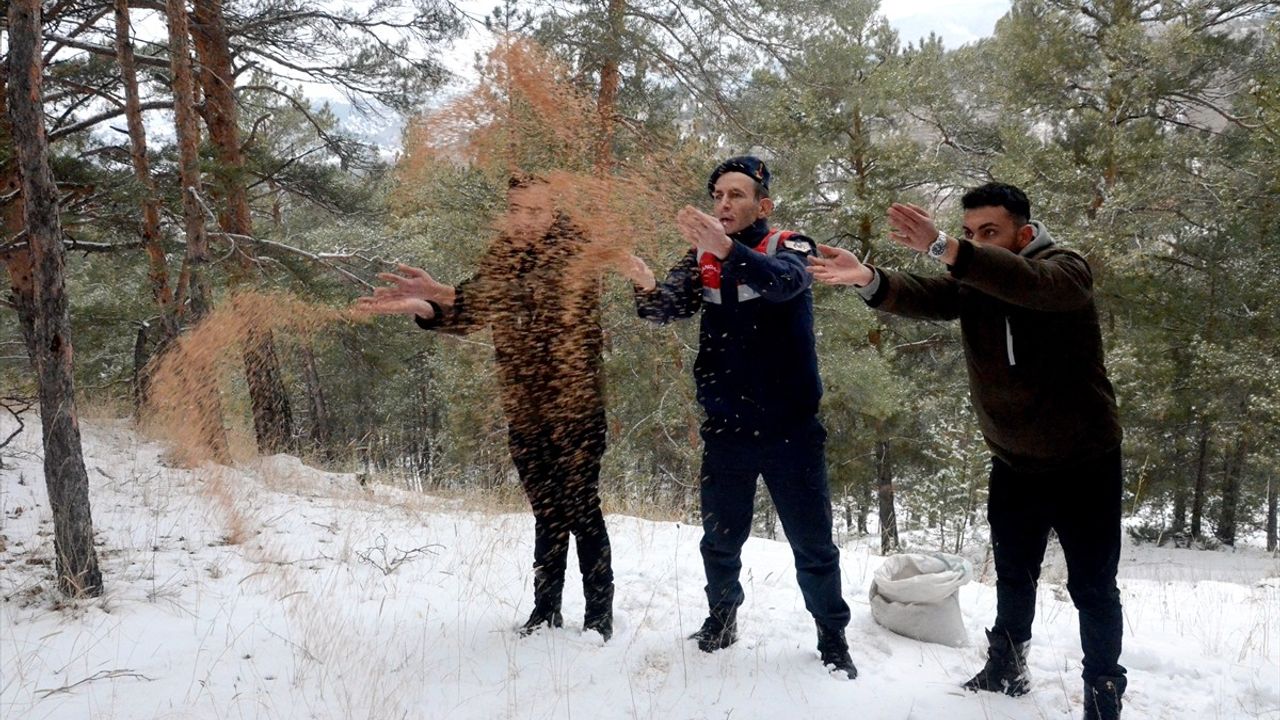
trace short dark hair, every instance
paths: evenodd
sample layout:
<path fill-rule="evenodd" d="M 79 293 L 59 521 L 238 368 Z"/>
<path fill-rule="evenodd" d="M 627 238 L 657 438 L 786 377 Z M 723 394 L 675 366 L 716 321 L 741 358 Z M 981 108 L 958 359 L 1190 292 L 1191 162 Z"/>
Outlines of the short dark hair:
<path fill-rule="evenodd" d="M 1030 203 L 1025 193 L 1016 186 L 997 182 L 990 182 L 965 192 L 961 199 L 962 208 L 967 210 L 985 207 L 1002 207 L 1006 209 L 1016 222 L 1023 226 L 1031 221 L 1031 210 Z"/>

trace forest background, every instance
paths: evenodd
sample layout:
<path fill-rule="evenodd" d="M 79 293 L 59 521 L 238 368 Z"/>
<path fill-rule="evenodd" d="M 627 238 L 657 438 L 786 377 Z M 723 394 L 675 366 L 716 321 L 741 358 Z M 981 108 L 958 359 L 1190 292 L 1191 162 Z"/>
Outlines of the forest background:
<path fill-rule="evenodd" d="M 395 261 L 418 265 L 451 282 L 466 278 L 495 234 L 507 176 L 516 169 L 571 178 L 563 201 L 603 241 L 667 267 L 684 251 L 671 219 L 676 206 L 705 202 L 705 174 L 720 157 L 749 151 L 767 158 L 775 177 L 776 223 L 892 267 L 936 271 L 888 240 L 884 211 L 896 199 L 925 204 L 955 233 L 962 190 L 993 178 L 1023 187 L 1036 217 L 1092 264 L 1109 365 L 1125 429 L 1126 509 L 1134 538 L 1208 548 L 1254 539 L 1274 551 L 1280 464 L 1280 237 L 1280 3 L 1015 0 L 988 37 L 951 49 L 939 37 L 901 38 L 872 0 L 508 2 L 481 17 L 437 0 L 325 3 L 312 0 L 66 1 L 43 3 L 38 94 L 16 92 L 15 50 L 28 40 L 19 13 L 39 3 L 7 2 L 0 149 L 5 231 L 0 248 L 10 287 L 0 319 L 0 391 L 6 411 L 31 424 L 47 362 L 52 272 L 43 272 L 25 163 L 43 157 L 56 183 L 54 225 L 61 248 L 76 401 L 197 439 L 219 460 L 285 452 L 425 492 L 516 494 L 487 336 L 438 337 L 397 318 L 363 322 L 343 310 Z M 815 288 L 830 472 L 841 534 L 879 533 L 884 553 L 906 545 L 959 551 L 982 526 L 989 455 L 971 414 L 957 326 L 900 320 L 870 311 L 854 293 Z M 699 411 L 690 378 L 698 331 L 692 322 L 657 328 L 635 319 L 629 285 L 602 263 L 610 442 L 601 484 L 611 512 L 696 518 Z M 343 129 L 333 109 L 303 92 L 319 84 L 371 118 L 404 117 L 401 146 L 392 153 Z M 449 46 L 466 29 L 489 36 L 467 88 L 445 92 Z M 47 146 L 23 155 L 32 120 L 42 116 Z M 772 537 L 777 525 L 766 506 L 758 533 Z"/>

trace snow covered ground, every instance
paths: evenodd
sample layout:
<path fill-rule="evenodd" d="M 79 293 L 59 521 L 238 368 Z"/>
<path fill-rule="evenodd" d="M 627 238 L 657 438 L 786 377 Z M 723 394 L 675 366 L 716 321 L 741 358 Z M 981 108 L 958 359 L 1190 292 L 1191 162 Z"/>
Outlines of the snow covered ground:
<path fill-rule="evenodd" d="M 164 718 L 810 718 L 1075 718 L 1080 714 L 1079 645 L 1060 566 L 1046 567 L 1032 649 L 1033 694 L 1020 698 L 963 693 L 956 685 L 982 665 L 981 647 L 954 649 L 894 636 L 871 621 L 866 592 L 880 559 L 860 540 L 843 547 L 845 593 L 855 613 L 848 635 L 861 677 L 852 682 L 835 679 L 820 667 L 786 544 L 753 538 L 743 553 L 747 602 L 740 614 L 741 642 L 725 651 L 706 656 L 682 638 L 699 625 L 705 612 L 697 527 L 610 515 L 617 581 L 617 628 L 611 642 L 581 631 L 582 596 L 571 566 L 564 628 L 520 640 L 512 629 L 530 611 L 532 518 L 382 487 L 361 489 L 352 476 L 322 473 L 282 455 L 236 469 L 177 470 L 166 466 L 162 447 L 139 440 L 123 422 L 94 422 L 84 428 L 95 525 L 107 588 L 104 598 L 65 606 L 53 590 L 51 523 L 39 458 L 39 429 L 28 426 L 0 477 L 0 718 Z M 1280 718 L 1280 562 L 1260 551 L 1210 552 L 1127 546 L 1120 575 L 1126 614 L 1125 663 L 1131 672 L 1126 718 Z M 974 582 L 961 590 L 961 606 L 971 640 L 994 618 L 994 589 Z"/>

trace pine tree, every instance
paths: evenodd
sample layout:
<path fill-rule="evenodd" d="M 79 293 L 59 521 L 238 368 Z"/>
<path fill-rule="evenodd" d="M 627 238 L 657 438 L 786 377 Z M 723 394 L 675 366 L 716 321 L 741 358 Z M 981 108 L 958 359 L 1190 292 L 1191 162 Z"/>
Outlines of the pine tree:
<path fill-rule="evenodd" d="M 37 376 L 43 432 L 44 467 L 48 496 L 54 519 L 54 544 L 59 589 L 66 597 L 100 596 L 104 587 L 94 543 L 88 481 L 81 445 L 72 364 L 73 355 L 65 277 L 65 256 L 59 214 L 59 195 L 50 166 L 43 108 L 41 13 L 40 0 L 13 0 L 8 9 L 7 114 L 21 182 L 23 214 L 32 271 L 32 360 Z"/>

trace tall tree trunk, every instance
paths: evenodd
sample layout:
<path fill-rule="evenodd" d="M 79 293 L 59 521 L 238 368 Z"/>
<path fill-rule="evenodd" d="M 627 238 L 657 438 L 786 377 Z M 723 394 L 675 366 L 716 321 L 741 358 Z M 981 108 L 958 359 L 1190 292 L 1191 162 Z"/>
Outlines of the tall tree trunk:
<path fill-rule="evenodd" d="M 1214 536 L 1225 545 L 1234 546 L 1237 538 L 1237 513 L 1241 480 L 1248 455 L 1248 441 L 1246 437 L 1240 437 L 1234 450 L 1225 460 L 1221 506 L 1219 518 Z"/>
<path fill-rule="evenodd" d="M 1174 535 L 1181 535 L 1186 532 L 1187 516 L 1187 491 L 1185 486 L 1181 484 L 1176 488 L 1174 496 L 1173 517 L 1171 532 Z"/>
<path fill-rule="evenodd" d="M 7 94 L 9 67 L 7 63 L 0 63 L 0 154 L 0 193 L 7 199 L 3 201 L 2 216 L 5 241 L 19 237 L 25 230 L 21 176 L 14 144 L 11 119 L 8 110 Z M 0 251 L 10 282 L 10 301 L 17 313 L 20 327 L 29 357 L 35 358 L 34 333 L 34 275 L 28 243 L 20 242 L 17 248 Z"/>
<path fill-rule="evenodd" d="M 158 196 L 148 162 L 146 133 L 142 115 L 133 45 L 131 36 L 128 0 L 115 0 L 116 53 L 126 96 L 126 115 L 133 171 L 142 193 L 141 202 L 142 218 L 141 233 L 149 264 L 149 279 L 153 298 L 160 313 L 161 336 L 159 347 L 165 347 L 178 334 L 173 294 L 169 281 L 165 255 L 163 250 Z"/>
<path fill-rule="evenodd" d="M 185 0 L 166 0 L 169 36 L 175 123 L 180 159 L 179 164 L 185 236 L 188 245 L 175 301 L 180 316 L 189 301 L 191 321 L 198 321 L 208 313 L 211 296 L 206 270 L 209 260 L 209 248 L 199 194 L 202 188 L 198 150 L 200 133 L 195 105 L 195 91 L 190 51 L 189 28 Z M 216 378 L 197 378 L 191 389 L 202 396 L 191 400 L 201 417 L 201 440 L 217 462 L 226 462 L 230 460 Z"/>
<path fill-rule="evenodd" d="M 859 482 L 859 498 L 857 522 L 857 531 L 861 537 L 869 534 L 868 523 L 870 511 L 870 507 L 872 503 L 872 484 L 870 479 L 865 478 Z"/>
<path fill-rule="evenodd" d="M 125 103 L 132 167 L 139 186 L 142 221 L 140 231 L 148 261 L 151 294 L 159 313 L 159 336 L 156 340 L 156 352 L 162 352 L 177 337 L 178 330 L 173 291 L 170 286 L 165 253 L 163 247 L 158 196 L 149 164 L 145 126 L 143 122 L 130 23 L 128 0 L 115 0 L 116 55 L 125 92 Z M 140 327 L 135 349 L 133 390 L 136 415 L 146 405 L 149 385 L 147 327 Z"/>
<path fill-rule="evenodd" d="M 103 584 L 94 545 L 89 492 L 77 419 L 68 305 L 65 290 L 65 253 L 59 219 L 58 192 L 50 166 L 42 103 L 41 6 L 39 0 L 11 0 L 9 7 L 9 48 L 8 109 L 11 115 L 13 138 L 22 180 L 22 194 L 35 288 L 34 363 L 38 377 L 43 439 L 45 476 L 54 522 L 58 585 L 64 596 L 100 596 Z"/>
<path fill-rule="evenodd" d="M 244 240 L 254 235 L 249 204 L 234 87 L 235 80 L 221 0 L 195 0 L 191 29 L 196 51 L 200 60 L 199 83 L 205 99 L 204 114 L 218 161 L 214 171 L 213 194 L 219 205 L 218 219 L 221 229 L 232 237 L 239 262 L 232 279 L 235 286 L 249 280 L 255 257 L 254 247 Z M 288 393 L 284 385 L 273 335 L 269 330 L 254 327 L 251 320 L 243 351 L 246 379 L 251 401 L 257 445 L 261 453 L 273 453 L 288 450 L 292 446 L 293 425 Z"/>
<path fill-rule="evenodd" d="M 418 426 L 415 431 L 415 439 L 418 443 L 418 461 L 422 477 L 424 481 L 432 478 L 435 452 L 435 442 L 437 423 L 437 409 L 431 393 L 432 377 L 432 368 L 430 363 L 435 357 L 429 351 L 422 354 L 416 366 L 418 370 L 415 384 L 418 396 Z"/>
<path fill-rule="evenodd" d="M 1278 500 L 1280 484 L 1273 474 L 1268 479 L 1267 490 L 1266 546 L 1268 551 L 1273 552 L 1277 550 L 1278 536 L 1277 520 Z"/>
<path fill-rule="evenodd" d="M 293 422 L 288 392 L 285 386 L 273 334 L 270 330 L 250 326 L 243 350 L 243 359 L 254 421 L 255 436 L 259 452 L 268 454 L 290 451 L 293 447 Z"/>
<path fill-rule="evenodd" d="M 179 170 L 187 251 L 179 284 L 177 301 L 179 314 L 184 313 L 184 305 L 189 302 L 191 319 L 198 322 L 207 313 L 211 299 L 206 271 L 209 260 L 209 248 L 199 196 L 202 188 L 198 150 L 200 134 L 195 106 L 195 93 L 190 48 L 188 19 L 185 0 L 165 0 L 168 23 L 176 135 L 179 149 Z"/>
<path fill-rule="evenodd" d="M 134 407 L 134 416 L 140 418 L 143 414 L 148 401 L 149 378 L 148 357 L 148 326 L 144 323 L 140 323 L 135 338 L 132 379 Z"/>
<path fill-rule="evenodd" d="M 194 9 L 190 30 L 199 62 L 197 79 L 205 100 L 203 113 L 218 162 L 213 171 L 212 193 L 219 199 L 219 224 L 225 232 L 252 237 L 252 222 L 245 180 L 244 158 L 240 145 L 237 108 L 234 90 L 235 80 L 222 7 L 222 0 L 194 0 Z M 241 269 L 248 269 L 254 248 L 240 242 L 236 247 L 241 256 Z"/>
<path fill-rule="evenodd" d="M 319 451 L 327 453 L 329 442 L 332 436 L 332 428 L 322 383 L 317 371 L 314 354 L 310 346 L 303 344 L 300 350 L 303 362 L 303 372 L 310 408 L 311 421 L 310 438 L 315 448 Z"/>
<path fill-rule="evenodd" d="M 606 175 L 612 167 L 613 145 L 617 98 L 620 82 L 620 63 L 622 51 L 622 36 L 625 29 L 625 0 L 608 0 L 608 27 L 606 31 L 605 46 L 607 50 L 601 69 L 597 110 L 600 126 L 600 134 L 596 157 L 596 172 L 601 175 Z"/>
<path fill-rule="evenodd" d="M 867 139 L 860 110 L 855 109 L 852 119 L 849 148 L 854 174 L 856 178 L 855 195 L 864 207 L 870 206 L 870 166 L 867 155 Z M 858 224 L 858 238 L 860 246 L 860 253 L 865 259 L 871 250 L 873 241 L 873 222 L 870 213 L 864 212 L 859 215 Z"/>
<path fill-rule="evenodd" d="M 883 556 L 897 552 L 900 545 L 898 532 L 894 498 L 895 493 L 891 460 L 890 444 L 886 439 L 876 442 L 876 474 L 879 503 L 878 511 L 880 526 L 881 550 Z"/>
<path fill-rule="evenodd" d="M 1198 455 L 1195 482 L 1193 492 L 1190 530 L 1192 539 L 1197 540 L 1202 539 L 1202 523 L 1207 485 L 1208 465 L 1208 454 L 1210 435 L 1210 427 L 1207 420 L 1201 418 L 1201 431 L 1198 448 Z"/>

